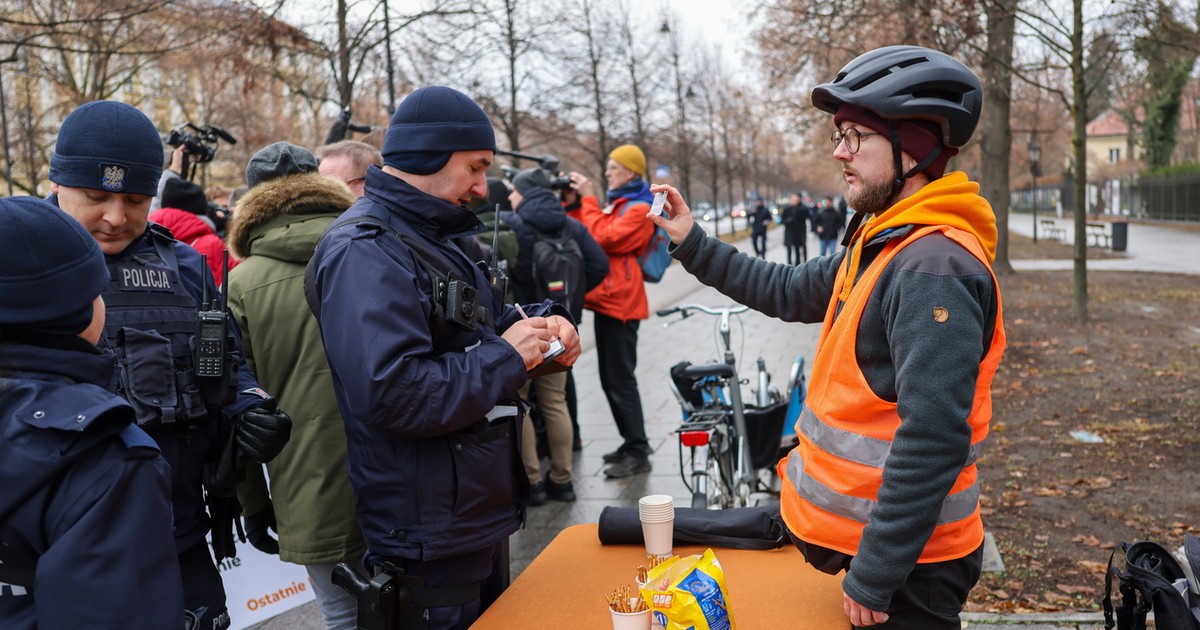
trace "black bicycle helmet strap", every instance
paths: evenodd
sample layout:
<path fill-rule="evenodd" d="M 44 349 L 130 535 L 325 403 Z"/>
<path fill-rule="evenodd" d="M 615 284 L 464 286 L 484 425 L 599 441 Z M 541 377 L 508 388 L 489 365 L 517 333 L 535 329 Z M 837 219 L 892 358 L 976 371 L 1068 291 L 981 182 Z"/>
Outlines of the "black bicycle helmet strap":
<path fill-rule="evenodd" d="M 894 177 L 891 194 L 893 198 L 904 186 L 904 180 L 910 175 L 901 175 L 902 171 L 901 154 L 901 141 L 897 122 L 893 119 L 888 119 L 888 126 L 892 150 L 894 171 L 893 171 Z"/>
<path fill-rule="evenodd" d="M 863 212 L 855 211 L 842 237 L 840 244 L 844 247 L 849 247 L 853 239 L 866 215 Z"/>
<path fill-rule="evenodd" d="M 911 169 L 896 178 L 893 182 L 893 196 L 904 186 L 904 180 L 924 171 L 938 158 L 945 148 L 944 144 L 938 143 L 933 150 Z M 901 157 L 901 147 L 897 121 L 888 119 L 889 132 L 892 144 L 893 154 L 894 173 L 900 174 L 902 170 Z"/>

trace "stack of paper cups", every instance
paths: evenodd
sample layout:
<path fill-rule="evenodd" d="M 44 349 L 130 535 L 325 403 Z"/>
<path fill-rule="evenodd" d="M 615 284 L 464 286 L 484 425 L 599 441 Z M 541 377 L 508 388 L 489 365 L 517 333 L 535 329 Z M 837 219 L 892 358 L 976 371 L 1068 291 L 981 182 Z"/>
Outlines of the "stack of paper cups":
<path fill-rule="evenodd" d="M 667 495 L 649 495 L 639 499 L 639 515 L 642 526 L 647 555 L 662 558 L 669 557 L 672 552 L 674 510 L 672 497 Z"/>

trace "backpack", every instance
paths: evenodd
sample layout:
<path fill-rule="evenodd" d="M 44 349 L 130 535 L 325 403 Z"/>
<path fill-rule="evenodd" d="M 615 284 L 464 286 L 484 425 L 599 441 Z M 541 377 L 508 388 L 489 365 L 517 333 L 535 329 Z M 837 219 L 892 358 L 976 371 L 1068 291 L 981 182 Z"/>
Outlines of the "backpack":
<path fill-rule="evenodd" d="M 1200 584 L 1196 584 L 1196 572 L 1200 570 L 1200 538 L 1188 534 L 1185 538 L 1185 555 L 1190 566 L 1186 569 L 1169 551 L 1157 543 L 1146 541 L 1130 544 L 1122 542 L 1119 547 L 1125 558 L 1124 572 L 1112 566 L 1117 549 L 1110 555 L 1103 604 L 1106 630 L 1145 630 L 1147 613 L 1153 610 L 1156 630 L 1200 630 Z M 1121 603 L 1114 607 L 1112 595 L 1114 579 L 1118 585 Z"/>
<path fill-rule="evenodd" d="M 646 249 L 637 256 L 638 263 L 642 270 L 644 281 L 654 283 L 659 282 L 672 261 L 668 248 L 670 244 L 670 239 L 666 232 L 661 227 L 655 226 L 654 232 Z"/>
<path fill-rule="evenodd" d="M 566 307 L 571 313 L 578 313 L 582 308 L 586 291 L 584 256 L 578 242 L 568 234 L 565 228 L 552 235 L 531 228 L 536 237 L 531 251 L 534 298 L 539 302 L 548 299 Z"/>
<path fill-rule="evenodd" d="M 670 244 L 670 238 L 662 227 L 655 226 L 654 231 L 645 249 L 637 255 L 637 260 L 643 274 L 644 281 L 652 283 L 659 282 L 672 261 L 668 248 Z M 629 208 L 630 204 L 626 204 L 621 210 L 620 216 Z"/>

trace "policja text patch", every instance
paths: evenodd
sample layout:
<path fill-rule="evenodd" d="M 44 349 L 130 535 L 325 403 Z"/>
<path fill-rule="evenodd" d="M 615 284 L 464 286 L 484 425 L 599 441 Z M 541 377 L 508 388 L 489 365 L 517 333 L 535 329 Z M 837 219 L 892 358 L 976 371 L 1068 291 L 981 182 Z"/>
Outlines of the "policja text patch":
<path fill-rule="evenodd" d="M 174 292 L 175 275 L 170 269 L 149 267 L 133 264 L 117 264 L 117 278 L 121 291 L 151 291 Z"/>

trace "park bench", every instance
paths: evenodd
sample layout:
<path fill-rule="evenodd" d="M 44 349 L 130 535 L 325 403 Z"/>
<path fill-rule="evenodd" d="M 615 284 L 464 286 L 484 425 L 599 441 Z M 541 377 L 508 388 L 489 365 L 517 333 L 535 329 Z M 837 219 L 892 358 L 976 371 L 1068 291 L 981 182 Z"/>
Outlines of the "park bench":
<path fill-rule="evenodd" d="M 1111 235 L 1108 229 L 1108 223 L 1092 222 L 1086 223 L 1086 236 L 1089 246 L 1109 248 L 1111 245 Z"/>
<path fill-rule="evenodd" d="M 1058 227 L 1054 220 L 1050 219 L 1040 219 L 1038 225 L 1039 231 L 1044 239 L 1060 241 L 1064 240 L 1066 236 L 1066 229 Z"/>

